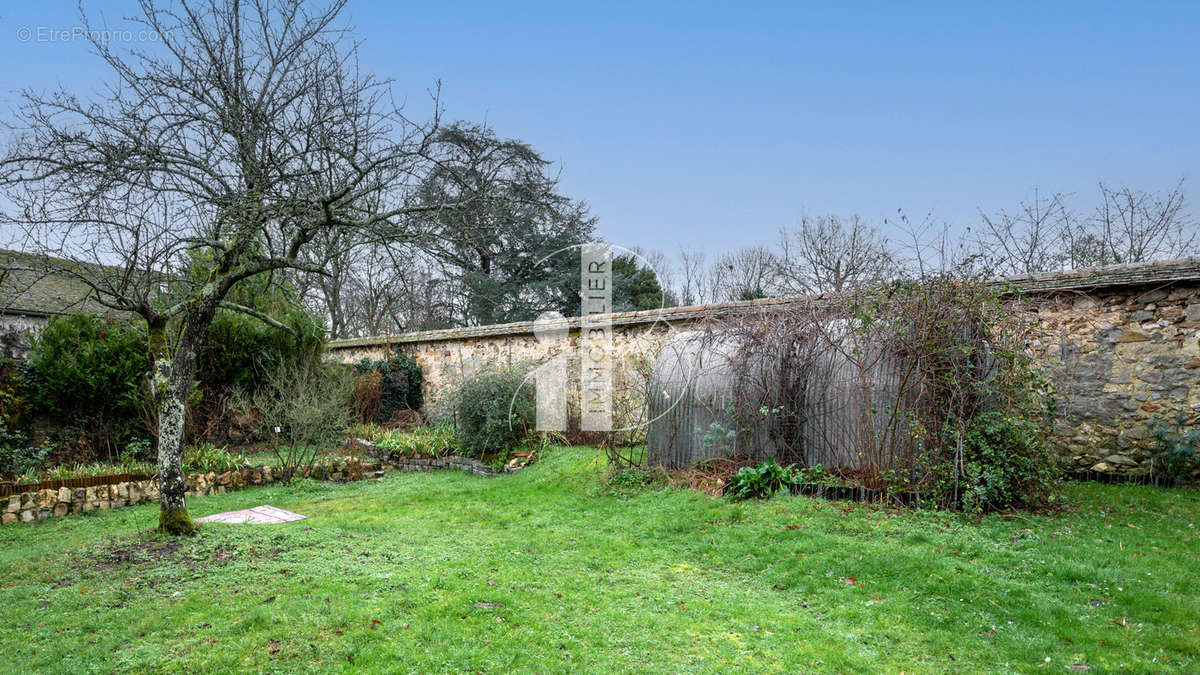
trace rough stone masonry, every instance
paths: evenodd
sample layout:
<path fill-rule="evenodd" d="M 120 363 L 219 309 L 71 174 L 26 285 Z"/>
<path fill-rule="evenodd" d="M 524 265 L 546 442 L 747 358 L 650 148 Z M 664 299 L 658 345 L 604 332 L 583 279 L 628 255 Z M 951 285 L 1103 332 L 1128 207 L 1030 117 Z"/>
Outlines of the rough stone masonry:
<path fill-rule="evenodd" d="M 1154 417 L 1172 418 L 1182 411 L 1191 425 L 1200 424 L 1200 259 L 1145 265 L 1135 265 L 1001 279 L 992 282 L 998 293 L 1022 300 L 1014 305 L 1041 328 L 1042 337 L 1028 346 L 1054 375 L 1063 399 L 1062 415 L 1055 431 L 1055 444 L 1073 469 L 1103 472 L 1148 472 L 1151 449 L 1150 425 Z M 563 353 L 562 344 L 547 348 L 536 339 L 534 322 L 517 323 L 336 341 L 330 345 L 336 357 L 347 363 L 366 357 L 381 358 L 391 348 L 401 348 L 417 360 L 424 370 L 427 401 L 436 401 L 439 393 L 486 365 L 543 361 Z M 618 415 L 642 405 L 632 375 L 654 356 L 672 330 L 688 330 L 707 320 L 745 313 L 768 312 L 798 299 L 769 299 L 612 314 L 614 350 L 621 361 L 617 369 Z M 578 345 L 578 321 L 569 319 L 570 347 Z M 578 399 L 569 403 L 571 419 L 578 419 Z M 576 382 L 567 391 L 579 390 Z"/>

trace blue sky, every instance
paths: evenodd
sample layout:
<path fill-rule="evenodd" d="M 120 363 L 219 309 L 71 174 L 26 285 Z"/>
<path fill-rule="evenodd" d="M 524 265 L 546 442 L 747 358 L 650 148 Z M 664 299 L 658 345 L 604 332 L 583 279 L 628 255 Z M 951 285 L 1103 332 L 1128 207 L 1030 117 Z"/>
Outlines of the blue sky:
<path fill-rule="evenodd" d="M 927 214 L 963 227 L 977 220 L 977 210 L 1013 207 L 1036 189 L 1074 193 L 1079 207 L 1089 206 L 1098 180 L 1158 189 L 1187 177 L 1193 199 L 1200 194 L 1200 4 L 1067 2 L 1030 4 L 656 3 L 401 3 L 351 0 L 348 17 L 363 39 L 363 65 L 393 79 L 415 115 L 429 107 L 423 92 L 440 78 L 447 117 L 489 122 L 501 134 L 527 140 L 561 168 L 564 191 L 591 204 L 604 236 L 617 244 L 675 250 L 681 243 L 714 253 L 773 238 L 779 227 L 796 223 L 803 213 L 859 213 L 877 222 L 901 209 L 918 220 Z M 87 56 L 84 43 L 19 40 L 20 28 L 77 26 L 75 1 L 48 1 L 0 8 L 0 102 L 8 109 L 18 88 L 63 86 L 87 92 L 102 73 Z M 133 3 L 85 1 L 85 7 L 116 25 Z"/>

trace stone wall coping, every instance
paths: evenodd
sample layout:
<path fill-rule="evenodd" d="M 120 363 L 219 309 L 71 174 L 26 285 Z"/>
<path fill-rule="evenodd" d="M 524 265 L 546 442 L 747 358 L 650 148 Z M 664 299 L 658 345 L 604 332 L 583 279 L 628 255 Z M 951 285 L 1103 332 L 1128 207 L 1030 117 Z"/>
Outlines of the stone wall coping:
<path fill-rule="evenodd" d="M 1117 265 L 1069 271 L 1002 277 L 987 282 L 1002 294 L 1039 294 L 1130 286 L 1168 284 L 1183 281 L 1200 281 L 1200 258 L 1147 264 Z M 333 351 L 380 347 L 396 344 L 425 343 L 496 336 L 516 336 L 533 334 L 538 328 L 578 330 L 581 320 L 578 316 L 549 322 L 528 321 L 460 328 L 433 330 L 330 341 L 329 348 Z M 614 326 L 692 321 L 751 312 L 767 312 L 774 308 L 816 302 L 833 296 L 829 294 L 822 295 L 762 299 L 617 313 L 593 317 L 593 321 L 605 319 Z"/>

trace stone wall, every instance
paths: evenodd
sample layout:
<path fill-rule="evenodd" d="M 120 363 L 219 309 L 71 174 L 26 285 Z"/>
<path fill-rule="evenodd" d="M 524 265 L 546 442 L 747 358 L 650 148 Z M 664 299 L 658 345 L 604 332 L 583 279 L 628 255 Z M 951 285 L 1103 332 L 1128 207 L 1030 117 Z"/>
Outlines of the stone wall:
<path fill-rule="evenodd" d="M 1055 443 L 1072 466 L 1083 471 L 1147 471 L 1150 446 L 1148 426 L 1153 416 L 1172 417 L 1182 411 L 1195 424 L 1200 422 L 1200 260 L 1151 265 L 1126 266 L 995 280 L 996 292 L 1021 301 L 1012 304 L 1042 329 L 1043 336 L 1028 346 L 1054 374 L 1063 395 L 1062 418 L 1056 430 Z M 423 332 L 334 342 L 331 347 L 336 357 L 345 362 L 383 357 L 388 350 L 399 347 L 416 359 L 425 372 L 426 399 L 435 405 L 439 394 L 484 366 L 546 361 L 578 345 L 578 318 L 565 322 L 570 337 L 566 344 L 545 345 L 537 339 L 533 322 Z M 708 319 L 769 312 L 797 299 L 771 299 L 611 315 L 618 369 L 618 412 L 635 417 L 643 402 L 631 384 L 637 377 L 621 377 L 621 368 L 630 376 L 652 359 L 671 331 L 692 329 Z M 578 359 L 568 365 L 569 391 L 578 392 Z M 578 396 L 570 404 L 572 420 L 577 418 Z"/>
<path fill-rule="evenodd" d="M 1061 451 L 1077 470 L 1108 471 L 1147 470 L 1151 449 L 1150 427 L 1155 417 L 1172 420 L 1182 412 L 1190 426 L 1200 424 L 1200 282 L 1192 281 L 1153 286 L 1110 287 L 1087 292 L 1051 294 L 1038 298 L 1031 309 L 1046 339 L 1031 346 L 1055 374 L 1065 406 L 1056 437 Z"/>

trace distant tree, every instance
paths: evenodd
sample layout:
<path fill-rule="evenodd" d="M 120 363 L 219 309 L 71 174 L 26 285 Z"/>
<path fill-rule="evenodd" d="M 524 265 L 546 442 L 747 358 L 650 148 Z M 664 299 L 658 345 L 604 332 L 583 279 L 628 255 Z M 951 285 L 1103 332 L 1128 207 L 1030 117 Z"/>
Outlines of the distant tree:
<path fill-rule="evenodd" d="M 976 242 L 988 268 L 994 274 L 1010 275 L 1039 273 L 1060 268 L 1064 259 L 1062 247 L 1064 234 L 1071 226 L 1074 216 L 1066 205 L 1062 193 L 1054 193 L 1047 197 L 1035 190 L 1032 201 L 1022 201 L 1016 211 L 1002 210 L 995 214 L 980 213 L 982 223 Z"/>
<path fill-rule="evenodd" d="M 345 0 L 315 10 L 299 0 L 217 0 L 164 4 L 143 0 L 137 24 L 159 38 L 155 45 L 124 51 L 96 36 L 91 46 L 114 78 L 105 95 L 86 103 L 67 91 L 46 95 L 27 89 L 15 114 L 16 139 L 0 164 L 0 183 L 7 199 L 4 221 L 24 228 L 38 250 L 66 260 L 54 272 L 81 280 L 110 308 L 142 317 L 147 323 L 152 370 L 151 389 L 158 411 L 159 528 L 173 534 L 189 533 L 195 528 L 186 510 L 182 461 L 185 411 L 197 364 L 215 315 L 222 309 L 240 311 L 287 330 L 267 315 L 229 300 L 233 289 L 247 279 L 291 269 L 321 274 L 332 247 L 313 257 L 305 257 L 317 241 L 351 244 L 363 238 L 391 241 L 412 240 L 416 213 L 449 210 L 445 199 L 413 200 L 414 177 L 427 174 L 437 123 L 416 124 L 395 107 L 384 83 L 358 72 L 354 46 L 345 42 L 346 31 L 335 25 Z M 187 252 L 202 252 L 213 262 L 199 280 L 177 272 Z"/>
<path fill-rule="evenodd" d="M 895 254 L 890 250 L 887 238 L 857 215 L 852 215 L 847 221 L 831 214 L 814 218 L 805 217 L 797 227 L 784 229 L 780 233 L 777 260 L 777 283 L 782 293 L 788 295 L 801 295 L 830 292 L 837 293 L 880 283 L 895 276 L 899 267 Z"/>
<path fill-rule="evenodd" d="M 975 247 L 988 272 L 995 274 L 1030 274 L 1061 269 L 1074 269 L 1115 264 L 1141 263 L 1200 254 L 1196 222 L 1187 211 L 1183 180 L 1163 193 L 1125 187 L 1113 188 L 1103 183 L 1099 184 L 1099 203 L 1091 215 L 1081 215 L 1069 206 L 1063 193 L 1055 193 L 1046 198 L 1036 190 L 1031 201 L 1022 202 L 1016 212 L 1002 210 L 995 214 L 981 213 L 982 226 L 976 232 Z"/>
<path fill-rule="evenodd" d="M 685 306 L 700 304 L 712 301 L 713 293 L 709 283 L 708 269 L 706 265 L 706 254 L 702 251 L 692 248 L 681 247 L 679 251 L 679 276 L 675 295 L 679 304 Z"/>
<path fill-rule="evenodd" d="M 656 309 L 666 306 L 665 292 L 657 277 L 655 270 L 650 267 L 640 263 L 639 258 L 632 254 L 614 255 L 612 267 L 613 273 L 613 309 L 618 312 Z"/>
<path fill-rule="evenodd" d="M 1082 227 L 1067 228 L 1065 232 L 1065 255 L 1070 267 L 1074 268 L 1178 258 L 1200 254 L 1196 221 L 1187 213 L 1184 183 L 1181 179 L 1175 186 L 1161 193 L 1125 187 L 1113 188 L 1101 183 L 1099 187 L 1101 202 L 1090 219 L 1085 220 Z"/>
<path fill-rule="evenodd" d="M 438 160 L 423 179 L 417 195 L 418 203 L 426 207 L 427 236 L 421 243 L 432 256 L 443 264 L 446 276 L 454 280 L 460 297 L 456 319 L 465 324 L 486 324 L 532 319 L 545 311 L 557 311 L 567 316 L 578 314 L 578 254 L 568 255 L 569 250 L 593 238 L 595 222 L 584 203 L 573 201 L 559 193 L 557 178 L 549 173 L 550 163 L 521 141 L 501 138 L 490 128 L 460 122 L 442 129 L 433 141 Z M 466 208 L 451 210 L 436 208 L 440 203 L 469 203 Z"/>
<path fill-rule="evenodd" d="M 771 250 L 764 246 L 753 246 L 743 248 L 722 256 L 716 260 L 710 270 L 710 283 L 715 301 L 732 301 L 757 299 L 774 295 L 780 259 Z"/>

